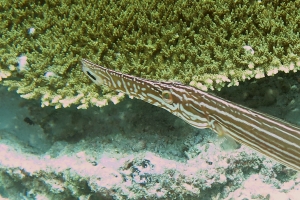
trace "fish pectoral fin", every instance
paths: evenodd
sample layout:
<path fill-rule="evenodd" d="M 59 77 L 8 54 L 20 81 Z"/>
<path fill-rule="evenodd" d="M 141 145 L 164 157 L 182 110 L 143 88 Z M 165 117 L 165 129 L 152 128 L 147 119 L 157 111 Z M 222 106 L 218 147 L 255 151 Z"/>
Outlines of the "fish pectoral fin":
<path fill-rule="evenodd" d="M 220 144 L 221 149 L 225 151 L 230 151 L 240 148 L 240 144 L 233 139 L 233 138 L 228 135 L 224 135 L 223 137 L 222 135 L 223 140 Z"/>
<path fill-rule="evenodd" d="M 229 130 L 227 129 L 218 122 L 214 122 L 213 125 L 213 127 L 211 127 L 218 135 L 218 143 L 220 146 L 222 150 L 227 151 L 231 151 L 239 148 L 240 146 L 240 144 L 233 139 L 230 135 Z"/>

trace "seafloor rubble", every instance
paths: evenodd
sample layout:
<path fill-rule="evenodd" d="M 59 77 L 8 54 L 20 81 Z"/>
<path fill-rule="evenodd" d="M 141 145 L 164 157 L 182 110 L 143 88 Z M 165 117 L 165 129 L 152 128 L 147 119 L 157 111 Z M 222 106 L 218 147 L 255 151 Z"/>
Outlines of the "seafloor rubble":
<path fill-rule="evenodd" d="M 50 107 L 40 108 L 39 102 L 25 100 L 1 86 L 0 93 L 0 191 L 2 198 L 14 199 L 167 199 L 297 199 L 300 194 L 300 179 L 295 171 L 285 167 L 257 153 L 245 146 L 237 144 L 226 138 L 219 138 L 213 131 L 195 129 L 178 118 L 163 110 L 138 100 L 127 99 L 119 104 L 107 106 L 100 109 L 96 107 L 85 110 L 78 110 L 74 107 L 56 110 Z M 246 83 L 241 87 L 225 90 L 218 94 L 225 97 L 258 109 L 299 124 L 300 101 L 298 97 L 299 89 L 298 75 L 294 74 L 290 76 L 281 77 L 277 76 L 264 80 Z"/>

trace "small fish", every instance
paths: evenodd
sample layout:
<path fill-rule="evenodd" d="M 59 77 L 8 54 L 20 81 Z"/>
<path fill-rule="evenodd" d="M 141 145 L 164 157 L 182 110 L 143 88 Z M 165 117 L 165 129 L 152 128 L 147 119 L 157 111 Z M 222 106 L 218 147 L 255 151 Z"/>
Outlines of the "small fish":
<path fill-rule="evenodd" d="M 25 117 L 24 120 L 24 122 L 28 123 L 30 125 L 34 125 L 35 124 L 29 117 Z"/>
<path fill-rule="evenodd" d="M 189 86 L 174 82 L 156 81 L 148 80 L 125 74 L 97 65 L 83 58 L 82 63 L 82 70 L 92 81 L 98 85 L 105 85 L 114 90 L 128 94 L 128 95 L 165 109 L 193 126 L 201 129 L 205 128 L 209 128 L 216 132 L 219 136 L 229 136 L 238 142 L 247 146 L 282 164 L 300 172 L 300 127 L 277 118 L 245 107 Z"/>

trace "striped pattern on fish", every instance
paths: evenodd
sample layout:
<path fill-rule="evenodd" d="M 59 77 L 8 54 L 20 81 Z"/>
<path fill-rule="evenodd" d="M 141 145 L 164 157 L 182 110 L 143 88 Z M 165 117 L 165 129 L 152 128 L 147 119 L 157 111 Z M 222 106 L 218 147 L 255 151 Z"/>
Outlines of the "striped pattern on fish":
<path fill-rule="evenodd" d="M 300 127 L 277 118 L 245 107 L 192 87 L 175 82 L 159 81 L 154 81 L 136 77 L 118 72 L 95 64 L 83 58 L 82 63 L 82 68 L 85 74 L 94 82 L 98 85 L 106 85 L 114 90 L 128 94 L 128 95 L 165 109 L 193 126 L 202 129 L 208 127 L 220 135 L 228 135 L 237 141 L 295 170 L 300 171 Z"/>

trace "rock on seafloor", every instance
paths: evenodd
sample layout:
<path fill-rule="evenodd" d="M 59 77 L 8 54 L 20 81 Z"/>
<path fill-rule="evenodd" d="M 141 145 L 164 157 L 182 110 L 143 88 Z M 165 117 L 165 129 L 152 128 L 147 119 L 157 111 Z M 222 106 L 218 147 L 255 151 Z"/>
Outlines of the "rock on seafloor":
<path fill-rule="evenodd" d="M 101 109 L 94 107 L 87 110 L 78 110 L 74 107 L 56 110 L 50 107 L 40 108 L 39 102 L 25 100 L 20 98 L 17 94 L 7 91 L 5 87 L 0 87 L 0 193 L 2 199 L 157 199 L 277 199 L 284 200 L 300 198 L 300 179 L 295 171 L 281 165 L 255 152 L 246 146 L 230 144 L 229 140 L 220 139 L 215 133 L 207 129 L 200 130 L 192 127 L 166 111 L 137 100 L 127 99 L 116 105 L 112 104 Z M 276 103 L 272 107 L 262 106 L 258 109 L 273 114 L 281 113 L 277 103 L 289 109 L 283 116 L 297 124 L 295 118 L 299 117 L 298 112 L 300 104 L 295 95 L 299 92 L 297 83 L 291 85 L 290 90 L 284 94 L 285 98 L 279 95 L 276 96 Z M 285 102 L 286 95 L 290 95 L 290 102 Z"/>

